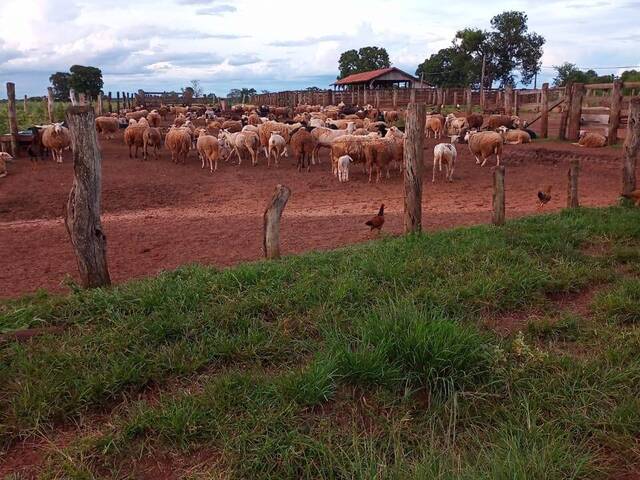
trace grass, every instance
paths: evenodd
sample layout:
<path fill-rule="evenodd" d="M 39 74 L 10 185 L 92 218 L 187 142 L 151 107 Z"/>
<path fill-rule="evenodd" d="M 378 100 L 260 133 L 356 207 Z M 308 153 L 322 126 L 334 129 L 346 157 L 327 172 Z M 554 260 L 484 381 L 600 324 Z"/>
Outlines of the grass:
<path fill-rule="evenodd" d="M 618 207 L 598 210 L 583 209 L 519 220 L 498 228 L 484 226 L 399 238 L 388 238 L 335 251 L 243 265 L 226 270 L 190 266 L 109 289 L 76 292 L 64 297 L 42 294 L 0 303 L 0 330 L 56 325 L 64 327 L 64 333 L 39 337 L 26 344 L 0 344 L 0 438 L 5 449 L 26 436 L 51 434 L 57 426 L 78 422 L 92 425 L 71 443 L 53 453 L 43 471 L 44 477 L 87 478 L 123 478 L 123 471 L 134 472 L 137 458 L 189 458 L 204 450 L 216 458 L 201 472 L 204 478 L 403 478 L 472 479 L 603 478 L 631 467 L 638 458 L 633 446 L 640 432 L 640 331 L 637 320 L 638 282 L 622 275 L 619 268 L 638 269 L 640 259 L 633 249 L 640 239 L 640 211 Z M 482 327 L 484 317 L 546 307 L 547 316 L 530 321 L 525 335 L 503 338 Z M 609 284 L 593 301 L 593 319 L 554 309 L 548 295 L 579 290 Z M 589 350 L 590 355 L 562 355 L 549 345 L 561 342 Z M 606 240 L 614 255 L 586 255 L 583 247 Z"/>
<path fill-rule="evenodd" d="M 45 103 L 41 101 L 29 100 L 27 103 L 27 112 L 25 113 L 23 107 L 23 101 L 21 100 L 16 102 L 16 117 L 19 130 L 23 130 L 31 126 L 49 123 L 47 109 Z M 8 114 L 8 103 L 4 101 L 0 103 L 0 135 L 9 133 Z M 54 102 L 54 121 L 63 121 L 66 109 L 70 102 Z"/>

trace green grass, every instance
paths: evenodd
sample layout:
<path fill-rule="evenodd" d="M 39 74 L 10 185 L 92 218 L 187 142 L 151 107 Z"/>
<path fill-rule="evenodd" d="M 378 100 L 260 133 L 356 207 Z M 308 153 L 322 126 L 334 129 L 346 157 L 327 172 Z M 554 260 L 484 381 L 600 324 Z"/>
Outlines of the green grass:
<path fill-rule="evenodd" d="M 640 329 L 638 325 L 638 282 L 620 274 L 640 265 L 634 246 L 640 241 L 640 209 L 583 209 L 519 220 L 500 228 L 485 226 L 381 240 L 334 251 L 242 265 L 226 270 L 190 266 L 109 289 L 76 292 L 67 296 L 38 295 L 0 303 L 0 331 L 55 325 L 64 327 L 63 333 L 34 338 L 30 343 L 0 343 L 0 440 L 7 449 L 19 438 L 49 434 L 56 426 L 108 417 L 49 458 L 44 476 L 72 478 L 121 478 L 142 456 L 192 455 L 202 450 L 213 452 L 217 460 L 203 475 L 207 478 L 364 478 L 511 479 L 604 478 L 635 463 L 633 446 L 640 432 Z M 530 321 L 525 334 L 502 338 L 482 327 L 485 317 L 545 308 L 547 315 Z M 548 294 L 578 291 L 598 284 L 607 286 L 594 300 L 592 320 L 555 308 Z M 589 355 L 562 355 L 548 346 L 560 342 L 591 351 Z M 583 247 L 607 241 L 614 255 L 588 256 Z"/>
<path fill-rule="evenodd" d="M 36 125 L 49 123 L 47 110 L 45 102 L 32 100 L 27 102 L 27 112 L 25 113 L 23 107 L 23 101 L 21 100 L 16 103 L 16 117 L 19 130 L 23 130 L 31 126 Z M 8 114 L 8 103 L 4 101 L 0 103 L 0 134 L 9 133 Z M 64 121 L 65 111 L 70 102 L 54 102 L 54 121 Z"/>

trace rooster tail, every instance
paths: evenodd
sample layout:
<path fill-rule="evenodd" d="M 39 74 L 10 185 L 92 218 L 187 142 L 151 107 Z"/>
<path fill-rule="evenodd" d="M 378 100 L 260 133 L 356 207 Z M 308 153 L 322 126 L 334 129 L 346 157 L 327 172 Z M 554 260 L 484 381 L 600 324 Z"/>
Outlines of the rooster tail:
<path fill-rule="evenodd" d="M 382 204 L 379 210 L 378 215 L 379 216 L 383 216 L 384 214 L 384 204 Z"/>

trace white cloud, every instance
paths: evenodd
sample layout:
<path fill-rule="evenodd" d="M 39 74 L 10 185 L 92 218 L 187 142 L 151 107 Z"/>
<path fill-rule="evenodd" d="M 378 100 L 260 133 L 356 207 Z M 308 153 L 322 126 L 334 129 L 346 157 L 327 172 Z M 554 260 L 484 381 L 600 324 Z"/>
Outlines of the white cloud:
<path fill-rule="evenodd" d="M 6 19 L 0 31 L 0 78 L 16 81 L 18 90 L 30 94 L 40 94 L 45 91 L 50 73 L 77 63 L 95 65 L 103 70 L 106 90 L 138 89 L 177 89 L 193 78 L 199 78 L 206 89 L 223 95 L 232 87 L 253 86 L 272 90 L 316 85 L 324 88 L 335 79 L 339 54 L 345 50 L 370 45 L 386 47 L 393 64 L 412 73 L 425 57 L 448 45 L 456 30 L 469 26 L 488 29 L 491 16 L 510 9 L 525 10 L 529 16 L 529 27 L 547 38 L 543 63 L 546 67 L 568 61 L 584 66 L 631 65 L 639 61 L 633 47 L 638 41 L 637 12 L 640 2 L 633 0 L 541 0 L 537 2 L 484 0 L 460 0 L 448 3 L 416 0 L 325 0 L 321 6 L 289 0 L 110 0 L 107 5 L 103 0 L 0 0 L 0 18 Z M 549 77 L 554 71 L 545 67 L 542 78 Z"/>

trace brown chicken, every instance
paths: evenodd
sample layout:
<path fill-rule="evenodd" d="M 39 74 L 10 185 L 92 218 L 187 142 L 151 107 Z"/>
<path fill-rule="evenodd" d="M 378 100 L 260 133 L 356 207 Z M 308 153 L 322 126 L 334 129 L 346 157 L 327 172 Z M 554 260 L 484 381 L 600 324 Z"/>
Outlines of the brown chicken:
<path fill-rule="evenodd" d="M 379 210 L 378 214 L 365 223 L 365 225 L 369 226 L 372 232 L 375 228 L 380 232 L 385 220 L 384 217 L 384 204 L 382 204 Z"/>
<path fill-rule="evenodd" d="M 622 194 L 622 196 L 629 199 L 633 201 L 635 205 L 636 206 L 640 207 L 640 189 L 637 189 L 628 194 Z"/>
<path fill-rule="evenodd" d="M 552 198 L 551 195 L 552 186 L 550 184 L 545 190 L 541 191 L 538 192 L 537 197 L 538 195 L 539 205 L 538 203 L 539 208 L 543 208 L 547 203 L 549 203 Z"/>

